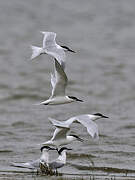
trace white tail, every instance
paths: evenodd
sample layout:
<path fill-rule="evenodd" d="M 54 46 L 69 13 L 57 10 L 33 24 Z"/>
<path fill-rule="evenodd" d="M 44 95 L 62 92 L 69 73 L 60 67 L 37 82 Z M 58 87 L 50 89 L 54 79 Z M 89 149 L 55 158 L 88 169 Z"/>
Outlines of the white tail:
<path fill-rule="evenodd" d="M 43 49 L 39 47 L 33 46 L 31 46 L 32 52 L 31 60 L 39 56 L 43 51 Z"/>
<path fill-rule="evenodd" d="M 38 105 L 36 106 L 41 105 L 48 105 L 49 103 L 49 101 L 48 100 L 38 103 L 32 105 Z"/>

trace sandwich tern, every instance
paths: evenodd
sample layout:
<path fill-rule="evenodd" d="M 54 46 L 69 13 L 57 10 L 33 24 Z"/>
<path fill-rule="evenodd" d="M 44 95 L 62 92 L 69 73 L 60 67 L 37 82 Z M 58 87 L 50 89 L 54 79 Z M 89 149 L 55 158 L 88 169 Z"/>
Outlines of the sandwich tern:
<path fill-rule="evenodd" d="M 71 149 L 66 147 L 62 147 L 58 152 L 59 155 L 57 159 L 52 161 L 53 162 L 49 162 L 48 165 L 48 167 L 45 166 L 47 165 L 41 164 L 41 169 L 40 169 L 42 173 L 46 173 L 54 175 L 54 172 L 51 170 L 55 170 L 55 173 L 57 173 L 57 169 L 63 167 L 66 163 L 66 154 L 67 150 L 73 150 Z"/>
<path fill-rule="evenodd" d="M 56 38 L 56 33 L 52 32 L 40 32 L 44 35 L 43 42 L 43 47 L 41 47 L 31 46 L 32 52 L 31 60 L 37 57 L 42 54 L 47 54 L 57 59 L 59 62 L 63 67 L 64 69 L 65 65 L 65 52 L 67 52 L 67 51 L 75 53 L 76 52 L 72 50 L 66 46 L 61 46 L 57 44 L 55 40 Z"/>
<path fill-rule="evenodd" d="M 57 169 L 63 167 L 66 163 L 66 154 L 67 150 L 72 150 L 72 149 L 65 147 L 64 147 L 60 148 L 60 150 L 58 152 L 59 156 L 58 157 L 55 161 L 49 162 L 49 168 L 56 170 L 57 173 Z"/>
<path fill-rule="evenodd" d="M 40 158 L 34 161 L 32 161 L 24 163 L 11 163 L 11 166 L 23 168 L 33 169 L 34 171 L 34 169 L 38 170 L 40 167 L 40 163 L 44 165 L 44 166 L 48 166 L 49 160 L 49 151 L 52 150 L 57 150 L 54 148 L 52 148 L 48 146 L 44 146 L 42 147 L 41 148 L 41 153 L 42 153 Z"/>
<path fill-rule="evenodd" d="M 65 72 L 64 71 L 62 67 L 59 62 L 55 59 L 54 60 L 55 65 L 54 63 L 55 74 L 51 74 L 52 93 L 52 94 L 49 99 L 40 103 L 39 103 L 35 105 L 56 105 L 69 103 L 79 101 L 79 102 L 83 102 L 83 101 L 73 96 L 69 96 L 65 95 L 65 89 L 67 85 L 68 81 L 68 79 Z"/>
<path fill-rule="evenodd" d="M 69 119 L 65 121 L 60 121 L 50 118 L 49 118 L 52 124 L 58 128 L 56 128 L 56 132 L 61 128 L 70 129 L 71 124 L 75 122 L 81 123 L 83 126 L 87 128 L 87 131 L 92 138 L 97 138 L 97 139 L 99 138 L 98 127 L 96 123 L 93 121 L 101 118 L 108 118 L 108 117 L 103 115 L 100 113 L 96 113 L 94 114 L 86 114 L 80 115 L 73 117 L 72 117 Z M 62 132 L 60 136 L 63 136 L 63 134 Z M 55 133 L 54 134 L 55 136 Z"/>
<path fill-rule="evenodd" d="M 57 147 L 57 150 L 59 146 L 66 145 L 72 142 L 73 141 L 77 140 L 83 142 L 83 139 L 82 139 L 76 135 L 72 134 L 67 135 L 69 134 L 68 133 L 70 129 L 69 127 L 63 126 L 61 125 L 60 127 L 59 125 L 57 126 L 56 122 L 54 125 L 52 118 L 51 121 L 56 128 L 53 134 L 53 136 L 50 140 L 43 143 L 42 142 L 43 147 L 45 145 L 49 146 L 49 145 Z"/>

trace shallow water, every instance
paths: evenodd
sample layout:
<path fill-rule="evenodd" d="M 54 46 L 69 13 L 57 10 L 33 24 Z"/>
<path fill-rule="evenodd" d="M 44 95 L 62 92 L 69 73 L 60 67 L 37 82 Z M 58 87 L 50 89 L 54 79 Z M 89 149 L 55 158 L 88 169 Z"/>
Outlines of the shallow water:
<path fill-rule="evenodd" d="M 1 26 L 0 31 L 0 39 L 1 43 L 0 50 L 0 124 L 0 179 L 44 179 L 44 177 L 37 175 L 26 170 L 10 167 L 10 162 L 20 162 L 38 158 L 40 153 L 38 144 L 50 138 L 54 130 L 49 122 L 48 117 L 52 117 L 61 120 L 65 120 L 73 116 L 80 114 L 100 112 L 110 117 L 109 119 L 102 119 L 96 122 L 99 126 L 100 136 L 99 142 L 93 142 L 83 127 L 78 125 L 73 126 L 73 130 L 77 135 L 81 134 L 86 141 L 82 144 L 77 142 L 70 145 L 73 149 L 68 155 L 66 166 L 58 171 L 63 174 L 62 179 L 78 179 L 94 177 L 96 179 L 103 179 L 107 178 L 124 179 L 135 178 L 135 146 L 134 142 L 135 134 L 134 112 L 135 100 L 135 82 L 134 78 L 135 70 L 135 1 L 119 0 L 104 0 L 100 1 L 96 0 L 76 0 L 72 1 L 60 0 L 55 1 L 45 0 L 29 0 L 25 1 L 11 0 L 0 1 L 0 22 Z M 52 62 L 48 56 L 41 56 L 37 60 L 28 61 L 31 55 L 31 51 L 29 47 L 30 44 L 42 46 L 42 36 L 38 31 L 52 31 L 57 33 L 57 43 L 68 46 L 77 52 L 76 54 L 67 54 L 66 72 L 69 79 L 69 84 L 67 88 L 67 94 L 79 97 L 85 101 L 85 103 L 75 103 L 64 105 L 47 107 L 43 106 L 34 106 L 32 105 L 46 99 L 50 96 L 51 87 L 50 84 L 50 73 L 52 70 Z M 56 179 L 56 177 L 46 177 L 46 179 Z"/>

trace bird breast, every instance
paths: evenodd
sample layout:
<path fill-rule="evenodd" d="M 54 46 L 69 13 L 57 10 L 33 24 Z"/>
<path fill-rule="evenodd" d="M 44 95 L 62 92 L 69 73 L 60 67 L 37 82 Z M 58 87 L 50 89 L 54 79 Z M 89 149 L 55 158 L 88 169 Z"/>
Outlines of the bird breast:
<path fill-rule="evenodd" d="M 50 101 L 49 104 L 52 105 L 61 104 L 65 104 L 73 101 L 70 100 L 70 99 L 65 96 L 58 96 L 56 97 L 55 97 L 51 99 L 48 100 Z"/>

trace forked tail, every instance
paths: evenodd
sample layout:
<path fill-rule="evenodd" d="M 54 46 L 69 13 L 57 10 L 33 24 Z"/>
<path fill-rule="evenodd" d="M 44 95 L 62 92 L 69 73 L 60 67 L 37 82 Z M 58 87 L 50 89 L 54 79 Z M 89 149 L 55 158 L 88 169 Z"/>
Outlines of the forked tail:
<path fill-rule="evenodd" d="M 31 60 L 37 57 L 42 54 L 43 49 L 39 47 L 33 46 L 31 46 L 32 52 Z"/>

